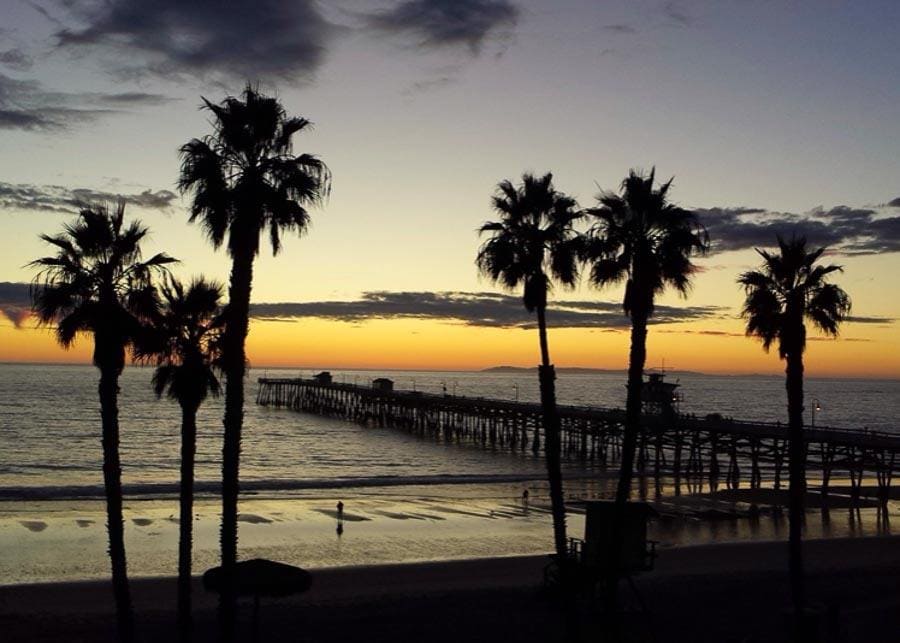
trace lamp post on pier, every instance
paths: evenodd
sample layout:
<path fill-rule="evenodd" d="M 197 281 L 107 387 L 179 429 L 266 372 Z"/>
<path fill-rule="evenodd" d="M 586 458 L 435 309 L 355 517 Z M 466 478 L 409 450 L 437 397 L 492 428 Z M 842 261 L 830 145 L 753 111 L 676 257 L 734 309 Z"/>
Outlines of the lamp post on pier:
<path fill-rule="evenodd" d="M 519 388 L 518 384 L 513 384 L 513 388 L 515 392 L 515 399 L 516 403 L 519 399 Z"/>
<path fill-rule="evenodd" d="M 815 420 L 817 411 L 821 411 L 821 407 L 818 398 L 813 398 L 811 408 L 811 428 L 815 428 Z"/>

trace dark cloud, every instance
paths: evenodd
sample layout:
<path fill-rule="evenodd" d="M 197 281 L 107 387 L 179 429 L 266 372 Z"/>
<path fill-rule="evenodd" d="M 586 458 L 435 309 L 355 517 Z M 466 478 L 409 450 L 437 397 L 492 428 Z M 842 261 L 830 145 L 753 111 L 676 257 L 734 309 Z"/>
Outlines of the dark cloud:
<path fill-rule="evenodd" d="M 696 209 L 698 216 L 709 232 L 714 252 L 770 247 L 775 244 L 776 234 L 786 238 L 795 235 L 804 235 L 814 246 L 827 246 L 842 254 L 851 255 L 875 254 L 900 251 L 900 216 L 884 216 L 878 209 L 852 208 L 842 205 L 829 209 L 817 208 L 806 214 L 771 212 L 757 208 L 736 208 L 718 207 Z"/>
<path fill-rule="evenodd" d="M 353 301 L 329 301 L 294 303 L 265 303 L 253 304 L 251 314 L 255 318 L 268 320 L 313 317 L 348 322 L 356 322 L 375 319 L 395 319 L 399 318 L 430 319 L 482 327 L 531 328 L 535 326 L 534 315 L 525 311 L 520 297 L 486 292 L 396 292 L 376 291 L 364 293 L 360 299 Z M 622 312 L 620 302 L 558 301 L 552 303 L 547 312 L 548 323 L 555 328 L 626 328 L 631 324 Z M 713 306 L 691 307 L 657 306 L 653 323 L 671 323 L 706 318 L 720 314 L 722 309 Z"/>
<path fill-rule="evenodd" d="M 895 318 L 871 316 L 849 316 L 846 321 L 851 323 L 872 324 L 893 324 L 896 320 Z"/>
<path fill-rule="evenodd" d="M 895 207 L 900 208 L 900 197 L 899 197 L 890 201 L 887 205 L 891 207 Z"/>
<path fill-rule="evenodd" d="M 127 203 L 143 208 L 161 210 L 169 208 L 177 198 L 176 194 L 168 190 L 153 191 L 149 189 L 139 193 L 123 194 L 84 188 L 70 188 L 62 186 L 48 185 L 13 184 L 0 182 L 0 210 L 20 210 L 76 213 L 80 205 L 87 203 L 103 203 L 112 202 L 123 197 Z"/>
<path fill-rule="evenodd" d="M 693 25 L 693 19 L 679 3 L 673 2 L 667 2 L 663 9 L 663 13 L 670 22 L 676 25 L 685 27 Z"/>
<path fill-rule="evenodd" d="M 42 131 L 64 129 L 73 124 L 95 119 L 107 110 L 94 108 L 72 107 L 70 103 L 62 99 L 63 95 L 55 92 L 48 92 L 36 81 L 15 79 L 0 73 L 0 129 L 17 129 L 35 131 Z"/>
<path fill-rule="evenodd" d="M 47 89 L 38 81 L 15 79 L 0 72 L 0 129 L 16 129 L 34 131 L 50 131 L 67 129 L 75 125 L 95 120 L 102 116 L 119 112 L 124 108 L 158 104 L 171 100 L 163 95 L 139 92 L 113 93 L 87 92 L 58 92 Z"/>
<path fill-rule="evenodd" d="M 466 46 L 476 55 L 490 37 L 508 37 L 518 20 L 520 10 L 508 0 L 406 0 L 388 10 L 370 14 L 366 21 L 369 26 L 387 33 L 415 37 L 419 46 L 432 48 L 439 47 Z"/>
<path fill-rule="evenodd" d="M 244 81 L 248 79 L 299 80 L 310 76 L 323 62 L 327 42 L 337 28 L 323 18 L 314 0 L 199 0 L 113 0 L 102 2 L 91 0 L 58 0 L 60 4 L 79 25 L 63 29 L 57 33 L 58 47 L 66 50 L 103 49 L 118 55 L 111 61 L 118 72 L 133 75 L 196 76 L 222 80 Z M 135 62 L 135 53 L 141 54 L 141 59 Z"/>
<path fill-rule="evenodd" d="M 137 105 L 156 105 L 170 102 L 175 99 L 159 94 L 142 92 L 124 92 L 122 93 L 117 93 L 98 95 L 98 100 L 109 105 L 120 105 L 124 106 Z"/>
<path fill-rule="evenodd" d="M 4 51 L 0 51 L 0 64 L 16 71 L 26 71 L 32 67 L 33 61 L 31 57 L 18 48 L 12 48 Z"/>
<path fill-rule="evenodd" d="M 31 303 L 29 284 L 12 282 L 0 282 L 0 317 L 5 317 L 11 321 L 18 329 L 28 317 L 30 313 Z"/>
<path fill-rule="evenodd" d="M 607 31 L 618 34 L 633 34 L 637 32 L 637 29 L 631 25 L 627 24 L 609 24 L 602 27 L 602 28 Z"/>
<path fill-rule="evenodd" d="M 436 77 L 415 82 L 410 85 L 403 93 L 408 96 L 412 95 L 437 90 L 454 84 L 459 81 L 454 75 L 442 75 Z"/>

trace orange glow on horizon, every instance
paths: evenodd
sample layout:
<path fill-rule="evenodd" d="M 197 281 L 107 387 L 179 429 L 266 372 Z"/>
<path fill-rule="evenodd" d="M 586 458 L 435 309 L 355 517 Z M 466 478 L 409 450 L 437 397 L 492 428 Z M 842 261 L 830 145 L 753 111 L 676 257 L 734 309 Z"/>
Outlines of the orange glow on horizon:
<path fill-rule="evenodd" d="M 539 362 L 537 333 L 533 330 L 473 327 L 462 324 L 420 320 L 375 320 L 356 324 L 315 319 L 292 321 L 253 321 L 246 346 L 252 367 L 412 370 L 478 370 L 500 365 L 530 367 Z M 784 366 L 775 349 L 766 354 L 757 340 L 743 336 L 740 320 L 728 320 L 701 328 L 699 323 L 650 326 L 647 368 L 659 367 L 663 361 L 674 370 L 729 374 L 782 374 Z M 856 326 L 837 341 L 811 336 L 805 358 L 807 376 L 900 378 L 900 344 L 893 329 L 881 327 L 860 329 Z M 550 329 L 551 356 L 557 366 L 615 369 L 626 369 L 630 336 L 627 329 Z M 92 344 L 89 337 L 80 338 L 68 352 L 57 345 L 51 331 L 27 326 L 17 329 L 5 321 L 0 324 L 0 362 L 90 363 Z"/>

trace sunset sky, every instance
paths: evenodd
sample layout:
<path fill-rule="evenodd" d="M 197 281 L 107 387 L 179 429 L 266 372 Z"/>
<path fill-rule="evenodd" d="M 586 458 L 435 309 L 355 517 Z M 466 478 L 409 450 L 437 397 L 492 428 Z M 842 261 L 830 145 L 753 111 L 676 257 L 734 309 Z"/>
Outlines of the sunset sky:
<path fill-rule="evenodd" d="M 304 238 L 289 238 L 277 258 L 266 248 L 256 263 L 249 355 L 253 365 L 347 368 L 471 369 L 503 364 L 530 366 L 538 362 L 537 335 L 519 301 L 478 277 L 474 264 L 480 224 L 493 217 L 488 201 L 499 180 L 552 170 L 558 188 L 591 206 L 599 189 L 615 189 L 630 168 L 656 168 L 660 178 L 675 176 L 672 199 L 698 212 L 714 243 L 686 300 L 667 293 L 650 332 L 648 365 L 724 373 L 779 372 L 783 364 L 743 334 L 736 275 L 758 263 L 753 247 L 773 245 L 776 233 L 804 232 L 846 270 L 835 279 L 853 297 L 853 317 L 837 340 L 809 341 L 807 374 L 900 378 L 900 83 L 900 4 L 894 0 L 755 2 L 740 0 L 679 1 L 401 0 L 384 1 L 214 0 L 3 0 L 0 50 L 0 361 L 89 361 L 90 340 L 65 353 L 27 317 L 28 262 L 48 251 L 37 235 L 58 232 L 82 199 L 130 198 L 129 212 L 152 228 L 145 253 L 164 251 L 181 259 L 175 273 L 228 279 L 229 257 L 210 248 L 199 227 L 187 224 L 186 201 L 174 192 L 180 144 L 211 131 L 200 96 L 217 101 L 251 81 L 279 96 L 290 114 L 308 117 L 316 127 L 296 140 L 296 150 L 318 154 L 333 170 L 333 192 Z M 549 315 L 552 357 L 558 366 L 622 368 L 627 364 L 628 320 L 620 313 L 621 289 L 597 291 L 584 284 L 573 291 L 556 291 Z"/>

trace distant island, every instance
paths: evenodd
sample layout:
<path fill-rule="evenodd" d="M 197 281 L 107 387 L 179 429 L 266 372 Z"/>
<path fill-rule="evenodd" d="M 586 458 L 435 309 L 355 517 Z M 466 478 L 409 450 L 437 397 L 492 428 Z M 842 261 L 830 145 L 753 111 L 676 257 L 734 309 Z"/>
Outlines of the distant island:
<path fill-rule="evenodd" d="M 582 367 L 557 367 L 555 372 L 570 374 L 627 374 L 627 369 L 609 369 Z M 487 373 L 517 373 L 536 372 L 538 367 L 520 367 L 504 365 L 500 365 L 483 369 L 478 372 Z M 682 375 L 686 374 L 693 375 L 705 375 L 704 373 L 691 371 L 677 370 L 674 369 L 667 372 L 670 374 L 675 374 Z M 659 369 L 649 368 L 646 370 L 651 372 Z"/>

